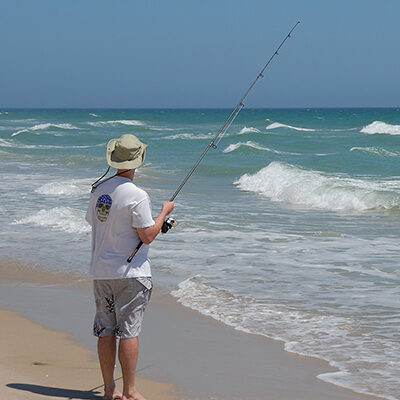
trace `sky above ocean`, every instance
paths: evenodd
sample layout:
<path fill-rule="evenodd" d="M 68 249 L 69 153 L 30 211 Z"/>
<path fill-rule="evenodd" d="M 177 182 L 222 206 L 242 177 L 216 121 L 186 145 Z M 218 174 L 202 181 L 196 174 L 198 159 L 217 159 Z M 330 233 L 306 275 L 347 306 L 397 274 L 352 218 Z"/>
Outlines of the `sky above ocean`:
<path fill-rule="evenodd" d="M 394 0 L 377 1 L 365 0 L 322 2 L 317 0 L 268 2 L 256 0 L 243 1 L 147 1 L 143 2 L 91 0 L 75 2 L 43 0 L 2 1 L 0 19 L 1 54 L 0 75 L 0 107 L 28 107 L 74 108 L 78 107 L 149 108 L 231 107 L 245 90 L 292 26 L 300 19 L 301 24 L 268 69 L 264 80 L 254 89 L 245 106 L 252 107 L 398 107 L 398 88 L 400 83 L 398 46 L 400 3 Z"/>

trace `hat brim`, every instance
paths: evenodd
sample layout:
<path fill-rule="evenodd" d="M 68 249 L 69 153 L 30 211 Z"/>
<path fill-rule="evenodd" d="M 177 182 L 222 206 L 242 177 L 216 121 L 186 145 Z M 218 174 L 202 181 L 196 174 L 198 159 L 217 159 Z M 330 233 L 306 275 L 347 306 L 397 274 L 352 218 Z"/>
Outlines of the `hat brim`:
<path fill-rule="evenodd" d="M 135 169 L 141 166 L 145 158 L 146 148 L 148 146 L 142 143 L 142 150 L 140 155 L 133 160 L 122 161 L 115 157 L 114 153 L 116 143 L 119 139 L 111 139 L 107 145 L 107 150 L 106 157 L 108 165 L 113 168 L 120 169 Z"/>

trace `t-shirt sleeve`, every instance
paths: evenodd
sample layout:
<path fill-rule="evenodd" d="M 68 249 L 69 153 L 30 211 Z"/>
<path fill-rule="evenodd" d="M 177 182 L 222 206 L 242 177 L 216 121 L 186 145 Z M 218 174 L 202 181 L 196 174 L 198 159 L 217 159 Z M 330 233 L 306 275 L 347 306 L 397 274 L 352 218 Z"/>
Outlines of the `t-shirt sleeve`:
<path fill-rule="evenodd" d="M 144 199 L 139 202 L 131 207 L 132 223 L 132 227 L 137 228 L 144 228 L 152 226 L 156 223 L 155 222 L 152 217 L 151 204 L 150 199 L 147 194 Z"/>

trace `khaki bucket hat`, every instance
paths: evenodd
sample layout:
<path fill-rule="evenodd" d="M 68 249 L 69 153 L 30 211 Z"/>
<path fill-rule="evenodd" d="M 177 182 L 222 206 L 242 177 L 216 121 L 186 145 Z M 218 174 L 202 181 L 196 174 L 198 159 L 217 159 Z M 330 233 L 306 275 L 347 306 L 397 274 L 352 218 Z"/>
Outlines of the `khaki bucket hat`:
<path fill-rule="evenodd" d="M 111 139 L 108 143 L 106 156 L 108 165 L 117 169 L 136 169 L 142 164 L 145 158 L 145 153 L 147 145 L 143 143 L 135 136 L 131 134 L 124 134 L 118 139 Z"/>

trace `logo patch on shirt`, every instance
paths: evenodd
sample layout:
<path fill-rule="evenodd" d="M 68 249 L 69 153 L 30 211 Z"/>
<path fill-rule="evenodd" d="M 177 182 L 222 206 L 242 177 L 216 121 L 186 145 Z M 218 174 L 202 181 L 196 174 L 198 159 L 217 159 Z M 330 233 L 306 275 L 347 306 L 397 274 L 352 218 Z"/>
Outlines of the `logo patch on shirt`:
<path fill-rule="evenodd" d="M 99 220 L 104 223 L 107 219 L 111 208 L 112 202 L 112 198 L 108 195 L 102 195 L 97 199 L 96 208 L 98 221 Z"/>

